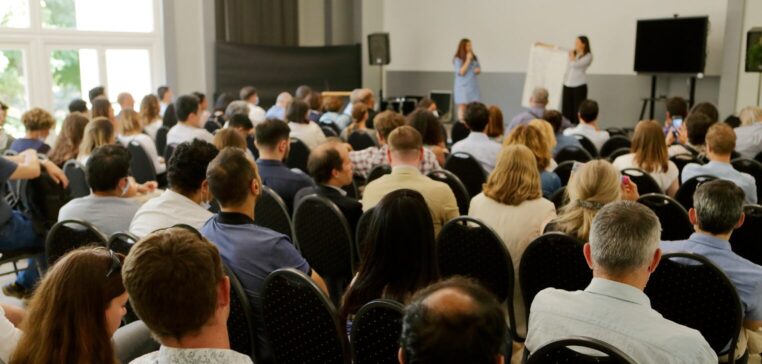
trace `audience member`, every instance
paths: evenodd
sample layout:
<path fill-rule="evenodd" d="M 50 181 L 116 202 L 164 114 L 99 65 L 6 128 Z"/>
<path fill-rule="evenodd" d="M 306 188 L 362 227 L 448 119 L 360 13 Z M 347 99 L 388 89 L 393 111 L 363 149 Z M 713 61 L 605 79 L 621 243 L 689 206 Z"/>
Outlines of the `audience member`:
<path fill-rule="evenodd" d="M 64 119 L 60 133 L 57 137 L 54 148 L 49 152 L 49 160 L 60 167 L 68 160 L 76 159 L 79 151 L 79 147 L 84 136 L 84 132 L 89 120 L 84 114 L 78 113 L 71 113 Z"/>
<path fill-rule="evenodd" d="M 106 91 L 104 87 L 102 86 L 97 86 L 89 90 L 88 95 L 90 103 L 92 104 L 95 99 L 99 97 L 106 97 Z"/>
<path fill-rule="evenodd" d="M 199 230 L 212 215 L 208 210 L 209 204 L 213 199 L 206 180 L 206 170 L 209 163 L 218 153 L 217 149 L 211 144 L 198 140 L 179 144 L 168 162 L 167 175 L 169 186 L 162 194 L 145 202 L 137 211 L 131 221 L 129 231 L 140 238 L 156 230 L 169 227 L 178 224 L 185 224 Z"/>
<path fill-rule="evenodd" d="M 735 150 L 744 158 L 754 159 L 756 155 L 762 152 L 762 108 L 758 107 L 750 106 L 741 110 L 739 114 L 742 125 L 734 130 L 737 138 Z"/>
<path fill-rule="evenodd" d="M 55 127 L 56 121 L 50 113 L 40 108 L 33 108 L 23 114 L 21 120 L 25 128 L 25 136 L 14 140 L 8 148 L 18 153 L 28 149 L 33 149 L 39 153 L 46 154 L 52 149 L 45 141 L 49 134 L 51 129 Z"/>
<path fill-rule="evenodd" d="M 230 279 L 225 274 L 218 249 L 197 232 L 181 227 L 175 227 L 148 235 L 131 249 L 123 268 L 124 284 L 129 294 L 132 307 L 162 345 L 158 351 L 147 354 L 130 362 L 134 364 L 175 363 L 204 364 L 213 363 L 252 364 L 251 358 L 230 349 L 227 322 L 230 313 L 231 293 Z M 171 294 L 164 290 L 159 287 L 169 287 Z"/>
<path fill-rule="evenodd" d="M 137 142 L 143 149 L 148 157 L 153 163 L 154 170 L 156 174 L 162 174 L 166 172 L 166 166 L 163 157 L 158 155 L 155 142 L 146 134 L 142 133 L 143 129 L 139 114 L 131 109 L 124 109 L 120 114 L 119 120 L 122 130 L 121 134 L 117 139 L 122 145 L 126 147 L 133 141 Z"/>
<path fill-rule="evenodd" d="M 169 86 L 164 85 L 157 88 L 157 96 L 160 102 L 160 114 L 163 118 L 167 109 L 172 103 L 173 94 Z"/>
<path fill-rule="evenodd" d="M 341 114 L 342 104 L 342 99 L 336 96 L 328 96 L 323 99 L 323 109 L 326 111 L 320 116 L 319 123 L 323 125 L 328 125 L 335 129 L 340 131 L 345 129 L 352 121 L 351 117 L 342 113 Z"/>
<path fill-rule="evenodd" d="M 322 114 L 321 112 L 322 106 L 322 93 L 318 91 L 314 91 L 309 94 L 309 96 L 303 100 L 308 104 L 309 108 L 307 119 L 313 122 L 318 123 Z"/>
<path fill-rule="evenodd" d="M 488 108 L 489 114 L 489 120 L 485 129 L 484 133 L 492 140 L 498 143 L 502 143 L 505 134 L 504 129 L 504 119 L 502 111 L 498 106 L 494 105 L 490 105 Z"/>
<path fill-rule="evenodd" d="M 299 100 L 294 100 L 289 106 L 286 113 L 289 129 L 290 127 L 290 136 L 300 140 L 310 149 L 314 148 L 325 141 L 325 136 L 318 124 L 309 120 L 307 116 L 309 110 L 309 106 L 306 102 Z"/>
<path fill-rule="evenodd" d="M 239 148 L 248 152 L 247 155 L 251 154 L 250 153 L 247 148 L 246 141 L 236 130 L 229 128 L 225 128 L 217 131 L 214 136 L 213 141 L 213 145 L 219 150 L 229 147 Z"/>
<path fill-rule="evenodd" d="M 747 203 L 753 204 L 757 204 L 757 197 L 756 182 L 754 177 L 746 173 L 740 172 L 734 169 L 731 163 L 731 154 L 735 147 L 736 136 L 732 128 L 724 123 L 716 123 L 709 128 L 709 130 L 706 135 L 706 155 L 709 160 L 707 164 L 703 165 L 692 163 L 687 164 L 683 169 L 681 178 L 683 183 L 688 180 L 696 176 L 703 175 L 710 175 L 719 178 L 731 181 L 740 187 L 745 193 Z"/>
<path fill-rule="evenodd" d="M 723 121 L 726 124 L 730 126 L 734 129 L 740 127 L 742 124 L 741 120 L 738 116 L 731 114 L 726 117 Z"/>
<path fill-rule="evenodd" d="M 294 99 L 300 100 L 304 101 L 312 92 L 312 88 L 309 86 L 305 85 L 301 85 L 296 88 L 294 95 Z"/>
<path fill-rule="evenodd" d="M 117 102 L 120 106 L 120 113 L 124 110 L 134 110 L 134 107 L 135 101 L 131 94 L 127 92 L 123 92 L 117 95 Z"/>
<path fill-rule="evenodd" d="M 666 100 L 666 107 L 664 127 L 663 130 L 665 135 L 668 133 L 677 131 L 682 124 L 685 118 L 688 114 L 688 106 L 685 100 L 681 97 L 671 97 Z"/>
<path fill-rule="evenodd" d="M 647 120 L 639 122 L 636 126 L 632 140 L 631 153 L 626 154 L 618 157 L 614 160 L 613 164 L 617 169 L 622 170 L 628 168 L 638 168 L 648 173 L 657 183 L 662 191 L 669 196 L 674 196 L 679 187 L 679 171 L 675 163 L 669 160 L 667 147 L 664 141 L 662 129 L 658 122 L 654 120 Z"/>
<path fill-rule="evenodd" d="M 91 118 L 94 119 L 98 117 L 104 117 L 108 119 L 117 129 L 117 122 L 111 102 L 104 96 L 100 96 L 93 100 L 92 103 Z"/>
<path fill-rule="evenodd" d="M 367 119 L 369 114 L 366 105 L 357 102 L 353 107 L 352 112 L 352 123 L 347 126 L 341 133 L 341 139 L 347 142 L 352 134 L 363 134 L 369 136 L 375 145 L 377 145 L 377 133 L 367 128 L 366 125 Z"/>
<path fill-rule="evenodd" d="M 319 274 L 312 269 L 287 236 L 266 228 L 256 225 L 254 212 L 257 198 L 262 194 L 262 187 L 256 164 L 248 159 L 242 150 L 235 148 L 226 148 L 208 165 L 207 176 L 210 190 L 221 206 L 221 211 L 209 220 L 200 231 L 218 247 L 223 260 L 239 279 L 250 300 L 255 316 L 259 315 L 260 295 L 265 278 L 273 271 L 282 268 L 294 268 L 308 275 L 327 293 L 326 286 Z M 260 324 L 255 327 L 260 355 L 265 358 L 270 357 L 268 344 L 264 336 L 264 330 Z M 267 123 L 280 121 L 268 120 L 256 126 L 258 130 Z"/>
<path fill-rule="evenodd" d="M 74 99 L 69 103 L 68 108 L 69 112 L 72 113 L 78 112 L 83 114 L 88 112 L 87 104 L 84 100 L 77 98 L 78 99 Z"/>
<path fill-rule="evenodd" d="M 302 172 L 289 169 L 283 162 L 289 153 L 290 143 L 289 135 L 290 131 L 288 125 L 281 120 L 271 119 L 261 123 L 255 128 L 256 139 L 255 143 L 260 155 L 257 164 L 262 181 L 265 185 L 274 190 L 285 202 L 289 211 L 293 210 L 294 197 L 300 189 L 315 186 L 310 178 Z M 296 99 L 293 103 L 300 103 Z"/>
<path fill-rule="evenodd" d="M 432 180 L 420 173 L 420 164 L 423 159 L 423 145 L 421 135 L 412 126 L 400 126 L 392 131 L 389 136 L 389 143 L 388 156 L 392 170 L 391 174 L 385 175 L 371 182 L 366 186 L 362 202 L 364 211 L 374 207 L 384 196 L 393 191 L 401 189 L 410 189 L 421 193 L 426 201 L 432 216 L 434 227 L 435 237 L 446 222 L 458 216 L 458 207 L 453 193 L 447 184 Z"/>
<path fill-rule="evenodd" d="M 221 93 L 215 101 L 213 113 L 210 116 L 205 122 L 204 127 L 208 132 L 213 133 L 217 130 L 223 128 L 226 121 L 225 113 L 229 105 L 236 100 L 234 96 L 228 93 Z M 248 106 L 245 114 L 249 115 L 248 114 Z"/>
<path fill-rule="evenodd" d="M 111 337 L 119 327 L 125 314 L 128 297 L 123 284 L 121 275 L 123 256 L 101 247 L 84 247 L 68 253 L 48 270 L 31 300 L 20 328 L 23 334 L 8 364 L 43 363 L 115 363 L 116 359 Z"/>
<path fill-rule="evenodd" d="M 446 157 L 449 153 L 446 146 L 446 136 L 443 128 L 437 117 L 428 111 L 418 109 L 409 114 L 406 118 L 406 124 L 411 126 L 419 132 L 422 138 L 424 148 L 433 152 L 437 159 L 439 165 L 445 165 Z"/>
<path fill-rule="evenodd" d="M 244 141 L 244 145 L 243 149 L 247 150 L 247 154 L 253 158 L 256 157 L 254 153 L 258 153 L 254 144 L 254 125 L 246 114 L 233 114 L 227 122 L 227 127 L 239 134 Z"/>
<path fill-rule="evenodd" d="M 264 109 L 259 106 L 259 97 L 256 88 L 252 86 L 245 86 L 239 91 L 240 100 L 245 101 L 248 105 L 250 110 L 248 115 L 251 120 L 255 125 L 265 120 L 266 118 L 266 113 Z"/>
<path fill-rule="evenodd" d="M 568 146 L 576 146 L 581 147 L 581 145 L 575 137 L 566 135 L 562 131 L 563 116 L 559 110 L 546 110 L 541 119 L 547 121 L 553 128 L 556 144 L 552 151 L 552 155 L 556 155 L 560 150 Z"/>
<path fill-rule="evenodd" d="M 719 112 L 715 105 L 711 103 L 707 102 L 702 102 L 692 106 L 694 107 L 690 110 L 690 114 L 699 113 L 706 115 L 710 119 L 711 123 L 716 123 L 719 119 Z"/>
<path fill-rule="evenodd" d="M 404 313 L 398 358 L 400 363 L 474 363 L 485 364 L 506 362 L 502 350 L 507 332 L 505 307 L 479 284 L 471 280 L 460 277 L 455 277 L 432 285 L 416 293 L 411 304 L 406 307 Z"/>
<path fill-rule="evenodd" d="M 167 137 L 167 145 L 174 144 L 178 144 L 191 141 L 197 139 L 211 143 L 213 136 L 201 126 L 200 112 L 198 98 L 192 95 L 183 95 L 178 98 L 175 103 L 175 111 L 179 122 L 169 130 Z"/>
<path fill-rule="evenodd" d="M 156 141 L 156 134 L 163 124 L 162 118 L 160 116 L 160 105 L 159 100 L 154 94 L 148 94 L 141 100 L 140 109 L 140 114 L 141 122 L 143 126 L 143 130 L 152 140 Z"/>
<path fill-rule="evenodd" d="M 286 110 L 290 104 L 294 100 L 291 94 L 287 92 L 281 92 L 276 99 L 276 103 L 272 107 L 267 110 L 266 117 L 268 119 L 273 119 L 286 120 Z"/>
<path fill-rule="evenodd" d="M 250 109 L 248 104 L 244 101 L 238 100 L 234 100 L 228 104 L 225 110 L 224 117 L 225 122 L 231 120 L 233 116 L 238 115 L 244 115 L 248 117 Z"/>
<path fill-rule="evenodd" d="M 427 97 L 423 97 L 418 101 L 417 106 L 418 109 L 423 109 L 430 112 L 436 116 L 438 118 L 439 118 L 438 107 L 437 105 L 431 98 Z"/>
<path fill-rule="evenodd" d="M 481 165 L 486 172 L 490 173 L 495 167 L 497 157 L 502 147 L 501 145 L 491 140 L 484 132 L 490 120 L 490 113 L 486 106 L 479 102 L 472 102 L 467 104 L 463 115 L 466 126 L 469 128 L 470 132 L 466 138 L 454 144 L 451 148 L 451 153 L 466 153 L 474 157 Z"/>
<path fill-rule="evenodd" d="M 587 99 L 580 104 L 578 115 L 579 124 L 573 127 L 564 130 L 564 134 L 569 136 L 578 135 L 586 136 L 595 146 L 597 150 L 600 150 L 602 146 L 610 137 L 608 132 L 600 130 L 598 123 L 599 106 L 596 101 Z"/>
<path fill-rule="evenodd" d="M 538 87 L 533 90 L 529 100 L 529 109 L 515 116 L 505 127 L 505 132 L 506 136 L 511 130 L 521 125 L 525 125 L 534 119 L 542 119 L 543 114 L 545 113 L 548 102 L 549 95 L 547 89 L 540 87 Z M 565 129 L 572 126 L 571 122 L 562 116 L 561 130 Z"/>
<path fill-rule="evenodd" d="M 4 154 L 5 152 L 15 140 L 15 138 L 7 132 L 4 128 L 7 115 L 9 107 L 4 103 L 0 100 L 0 153 Z"/>
<path fill-rule="evenodd" d="M 670 157 L 681 154 L 690 154 L 694 156 L 703 156 L 705 152 L 705 139 L 708 129 L 714 124 L 709 117 L 701 113 L 691 113 L 686 118 L 680 127 L 677 133 L 672 132 L 667 134 L 665 143 L 669 146 L 668 151 Z"/>
<path fill-rule="evenodd" d="M 366 179 L 371 169 L 376 166 L 389 164 L 388 154 L 389 148 L 386 141 L 393 130 L 404 125 L 404 117 L 396 112 L 390 111 L 384 111 L 377 114 L 373 124 L 377 134 L 378 147 L 367 148 L 361 151 L 352 151 L 349 155 L 353 165 L 355 175 Z M 424 153 L 423 160 L 419 167 L 421 174 L 427 174 L 434 170 L 441 169 L 436 156 L 429 149 L 424 149 Z"/>
<path fill-rule="evenodd" d="M 367 106 L 369 115 L 368 120 L 369 122 L 367 126 L 370 128 L 374 128 L 375 117 L 377 113 L 375 110 L 375 101 L 374 94 L 372 90 L 368 88 L 361 88 L 359 89 L 354 89 L 351 94 L 349 102 L 344 110 L 344 114 L 351 115 L 352 104 L 353 105 L 358 102 L 364 103 Z"/>
<path fill-rule="evenodd" d="M 208 99 L 204 93 L 198 92 L 191 93 L 198 98 L 199 102 L 199 108 L 200 112 L 199 117 L 199 123 L 204 127 L 207 120 L 211 117 L 211 113 L 208 111 L 209 103 Z"/>
<path fill-rule="evenodd" d="M 553 158 L 553 151 L 557 145 L 557 141 L 555 137 L 555 133 L 553 128 L 551 124 L 545 120 L 541 119 L 532 119 L 527 125 L 536 129 L 541 133 L 542 137 L 545 141 L 547 152 L 551 157 L 551 159 L 547 168 L 549 170 L 555 170 L 557 164 Z"/>
<path fill-rule="evenodd" d="M 661 251 L 658 247 L 661 227 L 656 215 L 645 206 L 635 202 L 621 201 L 604 206 L 592 221 L 589 242 L 585 243 L 583 250 L 585 258 L 593 273 L 593 279 L 584 291 L 570 292 L 553 288 L 548 288 L 538 293 L 533 300 L 530 312 L 528 335 L 525 342 L 527 350 L 532 352 L 551 342 L 572 336 L 581 336 L 601 340 L 617 348 L 638 363 L 717 363 L 717 356 L 699 332 L 668 320 L 651 308 L 649 298 L 642 292 L 649 278 L 656 268 L 661 257 Z"/>
<path fill-rule="evenodd" d="M 415 292 L 439 280 L 439 271 L 436 256 L 436 246 L 432 220 L 423 196 L 414 190 L 401 189 L 385 195 L 374 209 L 372 218 L 363 245 L 364 251 L 358 252 L 361 256 L 361 262 L 357 273 L 344 294 L 339 314 L 341 323 L 347 322 L 347 328 L 350 333 L 353 317 L 362 306 L 375 299 L 389 299 L 402 303 L 407 303 Z"/>
<path fill-rule="evenodd" d="M 469 216 L 480 219 L 494 230 L 506 246 L 510 254 L 515 272 L 514 281 L 513 305 L 516 316 L 517 333 L 526 336 L 526 313 L 519 283 L 519 264 L 524 251 L 535 238 L 542 234 L 544 226 L 556 216 L 555 207 L 552 202 L 542 198 L 540 176 L 537 169 L 535 157 L 531 150 L 522 144 L 506 146 L 500 153 L 496 168 L 492 172 L 484 185 L 484 191 L 473 198 L 470 203 Z"/>
<path fill-rule="evenodd" d="M 86 165 L 91 153 L 97 148 L 104 145 L 115 144 L 116 140 L 114 126 L 107 118 L 103 117 L 93 118 L 85 127 L 83 137 L 79 147 L 79 151 L 77 156 L 77 160 L 81 165 Z"/>
<path fill-rule="evenodd" d="M 508 135 L 503 144 L 506 146 L 517 144 L 525 145 L 532 151 L 535 156 L 537 164 L 537 168 L 540 174 L 541 180 L 542 193 L 545 198 L 550 198 L 562 185 L 560 178 L 553 170 L 552 165 L 556 163 L 552 160 L 552 156 L 540 130 L 534 127 L 527 125 L 519 125 Z"/>

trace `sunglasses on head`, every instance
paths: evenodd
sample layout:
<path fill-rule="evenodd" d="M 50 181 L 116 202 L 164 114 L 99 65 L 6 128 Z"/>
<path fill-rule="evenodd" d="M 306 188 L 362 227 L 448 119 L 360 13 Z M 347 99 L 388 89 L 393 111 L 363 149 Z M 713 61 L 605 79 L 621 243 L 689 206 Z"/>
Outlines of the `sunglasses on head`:
<path fill-rule="evenodd" d="M 108 278 L 113 274 L 116 272 L 120 272 L 121 270 L 122 265 L 120 260 L 119 259 L 115 254 L 113 250 L 109 250 L 109 256 L 112 262 L 111 266 L 106 274 L 106 278 Z"/>

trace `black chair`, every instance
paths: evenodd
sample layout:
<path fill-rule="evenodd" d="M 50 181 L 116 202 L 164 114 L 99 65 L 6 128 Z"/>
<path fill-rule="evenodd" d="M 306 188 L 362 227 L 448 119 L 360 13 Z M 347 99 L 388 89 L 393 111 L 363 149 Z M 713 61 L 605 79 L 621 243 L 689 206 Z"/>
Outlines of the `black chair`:
<path fill-rule="evenodd" d="M 291 268 L 275 270 L 264 281 L 262 292 L 262 323 L 265 329 L 275 362 L 284 364 L 297 363 L 335 363 L 350 364 L 350 357 L 346 341 L 346 330 L 340 323 L 333 305 L 316 284 L 301 272 Z"/>
<path fill-rule="evenodd" d="M 443 278 L 458 275 L 474 278 L 495 295 L 499 302 L 505 302 L 508 310 L 511 335 L 514 340 L 520 340 L 516 333 L 515 316 L 513 307 L 514 291 L 514 270 L 511 256 L 500 237 L 488 226 L 479 220 L 468 216 L 462 216 L 451 220 L 443 226 L 437 238 L 437 256 L 440 269 L 440 273 Z"/>
<path fill-rule="evenodd" d="M 346 196 L 352 198 L 360 200 L 361 198 L 359 191 L 358 185 L 357 181 L 353 178 L 352 183 L 342 187 L 342 191 L 343 190 L 348 193 L 347 194 Z"/>
<path fill-rule="evenodd" d="M 294 220 L 295 235 L 303 256 L 309 263 L 324 279 L 329 288 L 330 296 L 337 305 L 346 287 L 350 282 L 355 271 L 355 262 L 352 248 L 353 242 L 353 236 L 350 231 L 349 226 L 345 217 L 334 203 L 324 197 L 310 194 L 299 201 L 294 210 Z"/>
<path fill-rule="evenodd" d="M 570 177 L 575 161 L 565 161 L 557 165 L 557 167 L 552 171 L 557 174 L 561 180 L 562 186 L 566 186 L 568 184 Z"/>
<path fill-rule="evenodd" d="M 430 172 L 427 176 L 433 180 L 445 183 L 449 186 L 455 196 L 460 215 L 467 215 L 471 198 L 466 188 L 457 176 L 451 172 L 446 170 L 436 170 Z"/>
<path fill-rule="evenodd" d="M 48 231 L 53 225 L 57 223 L 60 209 L 71 200 L 70 192 L 50 177 L 49 173 L 43 169 L 38 178 L 18 181 L 20 202 L 20 209 L 26 213 L 32 220 L 39 231 Z"/>
<path fill-rule="evenodd" d="M 733 168 L 741 172 L 749 174 L 755 178 L 756 184 L 757 193 L 758 199 L 762 194 L 762 163 L 755 160 L 748 159 L 742 158 L 733 159 L 731 163 Z"/>
<path fill-rule="evenodd" d="M 132 175 L 137 183 L 144 183 L 150 181 L 157 181 L 157 176 L 154 163 L 149 157 L 144 148 L 137 141 L 133 140 L 127 145 L 131 155 L 130 167 L 131 169 Z"/>
<path fill-rule="evenodd" d="M 733 285 L 722 271 L 704 257 L 688 253 L 673 253 L 663 255 L 658 267 L 649 279 L 644 292 L 649 296 L 652 308 L 662 314 L 664 318 L 699 331 L 718 356 L 728 353 L 729 363 L 733 363 L 736 344 L 741 327 L 742 311 L 739 297 Z M 729 346 L 728 352 L 722 350 Z"/>
<path fill-rule="evenodd" d="M 305 143 L 300 140 L 296 138 L 290 138 L 290 151 L 286 161 L 286 165 L 290 168 L 296 168 L 301 170 L 307 173 L 307 162 L 310 154 L 310 150 Z"/>
<path fill-rule="evenodd" d="M 399 340 L 402 328 L 403 304 L 390 300 L 379 299 L 370 302 L 360 308 L 354 318 L 350 335 L 352 354 L 355 364 L 372 363 L 396 363 L 399 346 Z"/>
<path fill-rule="evenodd" d="M 230 296 L 229 315 L 227 321 L 227 326 L 230 345 L 231 349 L 242 354 L 247 355 L 255 359 L 257 356 L 256 338 L 253 314 L 251 305 L 247 295 L 242 285 L 236 275 L 227 265 L 223 264 L 224 270 L 230 281 Z"/>
<path fill-rule="evenodd" d="M 44 254 L 44 249 L 40 248 L 34 248 L 28 249 L 9 251 L 0 250 L 0 267 L 8 263 L 11 263 L 13 267 L 13 271 L 4 272 L 0 273 L 0 276 L 2 276 L 10 274 L 14 274 L 18 275 L 19 271 L 17 264 L 19 261 L 32 258 L 36 258 Z M 37 268 L 41 277 L 43 272 L 39 264 L 38 263 Z"/>
<path fill-rule="evenodd" d="M 157 152 L 162 155 L 166 155 L 165 153 L 165 149 L 167 145 L 167 135 L 170 129 L 170 128 L 166 126 L 162 126 L 157 130 L 155 143 L 156 143 Z M 168 159 L 164 159 L 167 161 L 168 163 Z"/>
<path fill-rule="evenodd" d="M 294 240 L 293 225 L 285 203 L 281 197 L 274 191 L 268 187 L 263 185 L 261 195 L 257 201 L 254 212 L 255 222 L 257 225 L 268 228 L 280 233 L 288 236 L 294 244 L 298 247 L 298 245 Z"/>
<path fill-rule="evenodd" d="M 622 128 L 614 127 L 610 127 L 605 129 L 609 134 L 611 137 L 616 136 L 622 136 L 627 137 L 628 133 L 627 131 Z"/>
<path fill-rule="evenodd" d="M 682 184 L 678 190 L 675 195 L 675 199 L 687 210 L 693 207 L 693 195 L 695 191 L 699 184 L 713 180 L 717 179 L 716 177 L 708 175 L 700 175 L 692 178 L 686 181 Z"/>
<path fill-rule="evenodd" d="M 444 169 L 448 170 L 458 177 L 466 188 L 470 197 L 475 196 L 482 192 L 482 188 L 487 179 L 487 173 L 476 159 L 468 153 L 457 152 L 450 155 L 445 162 Z"/>
<path fill-rule="evenodd" d="M 694 231 L 693 226 L 684 207 L 680 203 L 668 196 L 658 193 L 650 193 L 642 195 L 638 198 L 638 202 L 648 207 L 656 214 L 660 221 L 662 230 L 661 233 L 661 240 L 666 241 L 687 239 Z"/>
<path fill-rule="evenodd" d="M 556 162 L 560 164 L 565 161 L 572 161 L 585 162 L 589 161 L 593 159 L 592 155 L 586 150 L 582 147 L 574 145 L 570 145 L 563 148 L 556 153 L 555 158 Z"/>
<path fill-rule="evenodd" d="M 546 288 L 554 288 L 572 291 L 585 289 L 592 279 L 592 272 L 588 266 L 583 254 L 583 243 L 571 236 L 557 232 L 552 232 L 541 235 L 528 245 L 521 258 L 518 271 L 521 290 L 528 318 L 533 300 L 537 293 Z"/>
<path fill-rule="evenodd" d="M 50 229 L 45 242 L 45 252 L 47 259 L 48 267 L 52 266 L 57 260 L 71 250 L 84 246 L 91 245 L 107 247 L 107 238 L 96 227 L 86 221 L 73 220 L 64 220 L 57 223 Z"/>
<path fill-rule="evenodd" d="M 376 146 L 376 144 L 368 133 L 358 132 L 353 132 L 348 136 L 347 141 L 352 147 L 356 151 L 364 150 L 365 149 Z"/>
<path fill-rule="evenodd" d="M 452 144 L 454 144 L 461 140 L 466 138 L 470 134 L 470 130 L 463 122 L 457 121 L 452 125 L 451 131 L 451 140 Z"/>
<path fill-rule="evenodd" d="M 600 157 L 607 158 L 615 151 L 623 148 L 630 149 L 631 145 L 631 141 L 624 136 L 620 135 L 612 135 L 602 146 L 600 152 Z"/>
<path fill-rule="evenodd" d="M 527 359 L 526 364 L 563 363 L 599 363 L 622 364 L 636 364 L 636 361 L 620 350 L 602 341 L 588 337 L 571 337 L 552 342 L 545 345 L 538 349 Z M 586 355 L 571 349 L 571 347 L 592 349 L 604 355 L 601 356 L 595 355 Z"/>
<path fill-rule="evenodd" d="M 743 224 L 740 228 L 733 231 L 730 238 L 730 243 L 733 251 L 737 254 L 749 260 L 758 265 L 762 265 L 762 206 L 758 205 L 744 205 L 745 220 Z"/>
<path fill-rule="evenodd" d="M 551 202 L 553 202 L 555 206 L 556 210 L 558 210 L 562 207 L 566 205 L 568 203 L 569 199 L 566 193 L 566 186 L 563 186 L 563 187 L 556 191 L 555 191 L 551 197 Z"/>
<path fill-rule="evenodd" d="M 758 162 L 762 163 L 762 151 L 760 151 L 756 156 L 755 154 L 754 160 L 758 161 Z"/>
<path fill-rule="evenodd" d="M 83 166 L 78 162 L 74 160 L 69 160 L 63 165 L 63 170 L 69 182 L 69 186 L 70 194 L 72 198 L 84 197 L 90 194 L 90 188 L 86 178 L 85 172 Z"/>
<path fill-rule="evenodd" d="M 593 158 L 597 158 L 599 154 L 597 148 L 593 142 L 588 138 L 583 135 L 579 134 L 574 134 L 572 135 Z"/>
<path fill-rule="evenodd" d="M 355 238 L 355 252 L 358 264 L 357 265 L 359 266 L 364 253 L 364 249 L 365 239 L 372 220 L 374 208 L 371 208 L 363 212 L 357 223 Z"/>
<path fill-rule="evenodd" d="M 670 156 L 670 160 L 675 164 L 679 171 L 679 181 L 682 181 L 682 171 L 685 166 L 690 163 L 703 164 L 695 155 L 688 153 L 684 153 L 682 154 L 678 154 L 671 157 Z"/>
<path fill-rule="evenodd" d="M 628 176 L 632 182 L 636 183 L 639 194 L 660 193 L 664 192 L 655 180 L 646 172 L 638 168 L 626 168 L 621 170 L 622 176 Z"/>
<path fill-rule="evenodd" d="M 163 154 L 164 158 L 167 163 L 169 162 L 177 146 L 178 145 L 173 143 L 166 145 L 166 146 Z"/>
<path fill-rule="evenodd" d="M 614 151 L 608 156 L 608 160 L 613 163 L 614 160 L 619 157 L 623 155 L 625 155 L 631 153 L 631 149 L 629 148 L 621 148 Z"/>
<path fill-rule="evenodd" d="M 319 123 L 320 127 L 325 137 L 339 137 L 339 133 L 331 126 L 327 124 Z"/>
<path fill-rule="evenodd" d="M 379 178 L 384 175 L 389 174 L 390 174 L 392 170 L 390 165 L 386 164 L 375 165 L 369 172 L 366 181 L 367 185 L 368 184 L 372 181 Z"/>
<path fill-rule="evenodd" d="M 140 239 L 132 233 L 126 232 L 116 232 L 109 237 L 107 243 L 107 247 L 111 250 L 115 252 L 127 255 L 132 247 Z"/>

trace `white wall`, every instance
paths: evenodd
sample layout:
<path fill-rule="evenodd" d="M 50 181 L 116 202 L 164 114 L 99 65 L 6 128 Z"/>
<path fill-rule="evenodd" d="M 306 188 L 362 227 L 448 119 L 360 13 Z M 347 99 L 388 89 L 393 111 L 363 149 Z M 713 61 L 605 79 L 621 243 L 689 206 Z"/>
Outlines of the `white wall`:
<path fill-rule="evenodd" d="M 739 61 L 738 91 L 736 102 L 736 112 L 746 106 L 755 105 L 759 105 L 757 98 L 760 77 L 760 73 L 750 73 L 744 72 L 745 67 L 746 49 L 746 43 L 747 41 L 746 32 L 752 28 L 757 27 L 762 27 L 762 1 L 758 0 L 747 0 L 745 6 L 746 6 L 742 30 L 743 34 L 742 39 L 741 55 Z"/>
<path fill-rule="evenodd" d="M 634 74 L 633 68 L 636 19 L 671 17 L 675 12 L 681 16 L 708 15 L 711 23 L 708 44 L 706 75 L 719 75 L 721 69 L 722 43 L 725 26 L 726 1 L 713 0 L 574 0 L 539 0 L 525 1 L 503 0 L 383 0 L 383 30 L 390 32 L 392 62 L 388 70 L 451 71 L 451 61 L 460 37 L 469 37 L 485 72 L 526 72 L 529 51 L 532 42 L 539 41 L 571 47 L 575 36 L 584 34 L 590 37 L 592 50 L 596 57 L 589 71 L 592 74 Z M 762 1 L 752 0 L 757 8 L 762 7 Z M 758 13 L 762 17 L 762 9 Z"/>
<path fill-rule="evenodd" d="M 165 44 L 168 52 L 173 52 L 167 55 L 167 81 L 173 89 L 175 96 L 198 91 L 204 92 L 211 97 L 214 85 L 212 84 L 214 71 L 213 62 L 214 24 L 213 0 L 164 0 L 164 11 L 172 14 L 165 14 Z"/>

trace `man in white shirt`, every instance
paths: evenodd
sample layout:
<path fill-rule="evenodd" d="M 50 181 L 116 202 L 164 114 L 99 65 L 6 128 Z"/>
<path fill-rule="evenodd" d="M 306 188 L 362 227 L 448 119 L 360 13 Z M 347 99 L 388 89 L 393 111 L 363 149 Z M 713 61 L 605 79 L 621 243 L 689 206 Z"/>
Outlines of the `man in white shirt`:
<path fill-rule="evenodd" d="M 598 104 L 596 101 L 587 99 L 583 101 L 580 105 L 578 113 L 579 124 L 577 126 L 564 130 L 564 135 L 581 135 L 587 137 L 595 146 L 599 151 L 603 145 L 610 137 L 608 132 L 600 130 L 597 121 L 599 110 Z"/>
<path fill-rule="evenodd" d="M 259 106 L 259 99 L 256 88 L 252 86 L 244 86 L 240 91 L 239 95 L 241 100 L 246 101 L 248 105 L 250 110 L 248 115 L 251 120 L 255 126 L 266 119 L 266 111 Z"/>
<path fill-rule="evenodd" d="M 593 271 L 593 280 L 585 290 L 572 292 L 550 288 L 544 290 L 537 294 L 531 306 L 526 347 L 530 353 L 551 342 L 571 336 L 584 336 L 604 341 L 619 349 L 638 363 L 717 363 L 718 357 L 698 331 L 675 323 L 664 318 L 650 307 L 650 301 L 643 291 L 650 276 L 656 268 L 661 257 L 659 246 L 661 225 L 655 214 L 645 206 L 632 201 L 620 201 L 607 204 L 596 215 L 592 223 L 589 242 L 584 245 L 583 252 L 586 260 Z"/>
<path fill-rule="evenodd" d="M 484 104 L 477 102 L 472 102 L 467 105 L 464 114 L 465 124 L 470 130 L 469 135 L 464 139 L 454 144 L 451 149 L 452 153 L 462 152 L 470 154 L 480 163 L 488 174 L 495 168 L 497 157 L 502 147 L 501 145 L 491 140 L 484 132 L 489 120 L 489 112 Z"/>
<path fill-rule="evenodd" d="M 140 238 L 158 229 L 170 227 L 179 224 L 184 224 L 200 229 L 213 214 L 207 209 L 208 204 L 211 199 L 206 178 L 206 170 L 209 163 L 215 158 L 218 153 L 217 149 L 211 144 L 198 140 L 181 144 L 175 149 L 167 169 L 167 175 L 169 186 L 161 195 L 146 202 L 135 214 L 129 227 L 129 231 Z"/>
<path fill-rule="evenodd" d="M 125 260 L 122 272 L 125 287 L 130 295 L 132 307 L 161 344 L 159 351 L 147 354 L 130 362 L 134 364 L 164 364 L 179 363 L 202 364 L 252 364 L 251 357 L 230 350 L 227 323 L 230 312 L 230 279 L 225 274 L 218 249 L 196 231 L 181 227 L 175 227 L 153 233 L 136 243 Z M 163 290 L 156 287 L 171 287 L 171 292 Z"/>
<path fill-rule="evenodd" d="M 179 97 L 175 103 L 175 111 L 179 122 L 169 130 L 167 137 L 167 145 L 174 144 L 178 144 L 196 139 L 212 143 L 214 136 L 201 126 L 199 101 L 197 97 L 192 95 L 184 95 Z"/>

